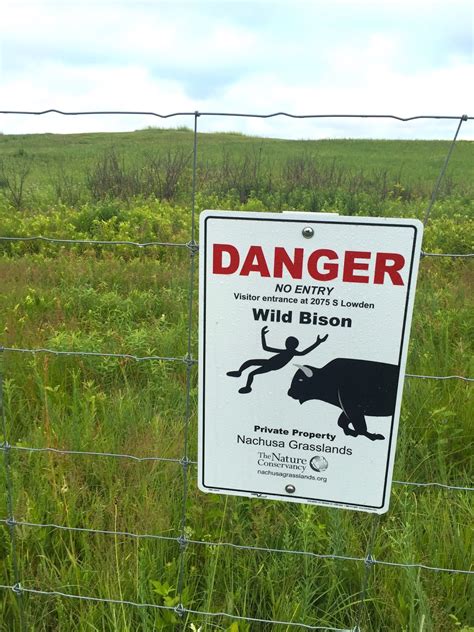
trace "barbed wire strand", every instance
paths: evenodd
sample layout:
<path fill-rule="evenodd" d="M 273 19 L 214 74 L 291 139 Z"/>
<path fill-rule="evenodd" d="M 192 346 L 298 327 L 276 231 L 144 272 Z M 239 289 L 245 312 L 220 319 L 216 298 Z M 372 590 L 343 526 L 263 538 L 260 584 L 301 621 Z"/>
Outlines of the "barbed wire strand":
<path fill-rule="evenodd" d="M 300 556 L 320 560 L 352 562 L 363 562 L 375 565 L 404 568 L 404 569 L 417 568 L 435 572 L 458 574 L 473 575 L 474 571 L 467 569 L 462 569 L 434 566 L 419 562 L 397 562 L 375 559 L 372 554 L 372 548 L 368 549 L 370 553 L 370 559 L 368 554 L 364 557 L 351 556 L 342 554 L 320 553 L 302 550 L 232 543 L 233 542 L 192 539 L 182 535 L 176 536 L 167 536 L 159 534 L 142 533 L 81 527 L 74 527 L 52 523 L 36 523 L 7 518 L 8 519 L 0 519 L 0 523 L 10 527 L 46 528 L 72 532 L 128 537 L 139 540 L 144 540 L 148 539 L 161 541 L 176 542 L 181 548 L 193 545 L 208 547 L 221 547 L 237 550 L 270 554 L 283 554 Z"/>
<path fill-rule="evenodd" d="M 85 356 L 133 360 L 137 362 L 150 361 L 161 361 L 180 362 L 186 365 L 192 365 L 197 363 L 198 359 L 187 355 L 183 357 L 169 357 L 153 355 L 149 356 L 136 356 L 131 354 L 123 353 L 94 352 L 88 351 L 77 351 L 57 350 L 46 348 L 33 348 L 35 349 L 24 348 L 4 347 L 0 346 L 0 351 L 16 353 L 36 354 L 37 353 L 46 353 L 58 356 Z M 412 378 L 436 380 L 450 380 L 455 379 L 467 382 L 474 382 L 474 378 L 456 375 L 440 376 L 426 375 L 422 375 L 406 373 L 404 377 Z"/>
<path fill-rule="evenodd" d="M 3 358 L 0 358 L 0 410 L 1 424 L 4 446 L 3 452 L 4 458 L 3 460 L 6 486 L 6 501 L 9 520 L 13 520 L 13 512 L 14 500 L 12 468 L 10 458 L 10 452 L 7 448 L 8 442 L 8 435 L 6 415 L 4 400 L 4 389 L 3 384 L 4 380 L 3 373 Z M 8 529 L 9 533 L 11 549 L 12 568 L 15 584 L 20 581 L 17 547 L 16 534 L 14 525 L 10 525 Z M 20 628 L 22 632 L 26 632 L 26 626 L 25 617 L 21 595 L 17 595 L 18 608 L 20 623 Z"/>
<path fill-rule="evenodd" d="M 426 227 L 433 207 L 436 201 L 437 195 L 439 191 L 450 161 L 462 124 L 468 119 L 467 115 L 463 115 L 459 118 L 459 122 L 454 137 L 451 142 L 449 149 L 441 169 L 435 184 L 423 221 L 424 226 Z"/>
<path fill-rule="evenodd" d="M 75 239 L 50 237 L 39 235 L 37 236 L 0 236 L 0 241 L 15 242 L 24 242 L 39 241 L 56 244 L 104 246 L 128 246 L 142 248 L 157 246 L 183 248 L 193 249 L 194 251 L 199 250 L 199 242 L 189 242 L 185 243 L 177 242 L 161 242 L 155 241 L 145 242 L 118 240 L 97 240 Z M 474 258 L 474 253 L 433 253 L 421 251 L 420 258 L 428 257 L 447 258 Z"/>
<path fill-rule="evenodd" d="M 35 453 L 50 453 L 67 456 L 71 455 L 76 456 L 87 456 L 125 459 L 140 462 L 160 462 L 182 464 L 183 458 L 178 458 L 155 456 L 142 456 L 131 454 L 91 451 L 74 450 L 46 447 L 34 447 L 19 445 L 7 445 L 0 443 L 0 450 L 21 451 L 25 451 Z M 436 482 L 428 482 L 406 481 L 393 480 L 393 484 L 399 485 L 420 487 L 425 488 L 434 487 L 442 490 L 470 492 L 474 491 L 474 487 L 462 486 Z M 197 461 L 187 459 L 188 466 L 197 466 Z"/>

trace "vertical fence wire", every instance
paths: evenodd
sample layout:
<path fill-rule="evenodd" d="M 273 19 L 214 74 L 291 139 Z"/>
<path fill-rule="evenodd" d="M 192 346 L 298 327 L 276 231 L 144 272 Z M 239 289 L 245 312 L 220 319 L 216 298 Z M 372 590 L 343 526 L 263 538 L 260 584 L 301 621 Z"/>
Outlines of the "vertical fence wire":
<path fill-rule="evenodd" d="M 181 461 L 183 470 L 183 485 L 182 508 L 180 531 L 180 559 L 177 592 L 179 599 L 177 611 L 180 615 L 184 614 L 183 594 L 185 579 L 185 558 L 187 539 L 187 509 L 188 487 L 188 472 L 190 463 L 189 456 L 189 432 L 192 413 L 191 391 L 194 365 L 192 354 L 192 341 L 194 294 L 194 284 L 196 264 L 196 255 L 199 250 L 195 239 L 196 235 L 196 191 L 197 169 L 197 141 L 199 112 L 194 112 L 193 146 L 192 194 L 191 205 L 191 226 L 189 248 L 189 274 L 187 347 L 186 366 L 186 395 L 183 456 Z"/>
<path fill-rule="evenodd" d="M 13 589 L 18 605 L 20 628 L 22 632 L 26 632 L 25 617 L 20 578 L 15 527 L 14 510 L 13 476 L 11 462 L 11 452 L 10 448 L 4 397 L 3 353 L 0 349 L 0 408 L 1 426 L 3 438 L 4 467 L 6 490 L 6 500 L 8 517 L 7 522 L 10 540 L 13 578 Z"/>
<path fill-rule="evenodd" d="M 372 569 L 375 564 L 373 556 L 373 551 L 376 537 L 380 523 L 381 518 L 380 515 L 374 515 L 372 519 L 372 525 L 367 544 L 365 562 L 365 566 L 362 579 L 359 603 L 357 610 L 354 632 L 362 632 L 362 620 L 366 611 L 368 585 Z"/>
<path fill-rule="evenodd" d="M 468 115 L 461 115 L 455 134 L 451 142 L 448 152 L 435 184 L 423 221 L 424 226 L 426 226 L 437 197 L 440 187 L 445 175 L 452 154 L 461 128 L 463 122 L 468 120 Z"/>

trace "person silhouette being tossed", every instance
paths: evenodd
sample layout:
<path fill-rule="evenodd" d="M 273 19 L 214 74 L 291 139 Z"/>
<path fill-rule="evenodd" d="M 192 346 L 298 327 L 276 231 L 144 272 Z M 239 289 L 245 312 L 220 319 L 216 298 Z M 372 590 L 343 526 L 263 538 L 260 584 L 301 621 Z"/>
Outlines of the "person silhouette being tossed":
<path fill-rule="evenodd" d="M 265 337 L 269 330 L 268 326 L 264 326 L 261 331 L 261 341 L 264 351 L 270 352 L 276 354 L 267 359 L 250 359 L 243 363 L 239 369 L 235 371 L 230 371 L 226 374 L 231 377 L 241 377 L 243 371 L 252 366 L 260 367 L 248 373 L 246 385 L 237 391 L 243 394 L 251 392 L 253 380 L 256 375 L 278 370 L 285 366 L 296 356 L 301 356 L 306 355 L 327 339 L 328 335 L 322 338 L 318 337 L 317 341 L 304 350 L 298 351 L 299 340 L 292 336 L 288 337 L 285 342 L 285 349 L 280 349 L 274 348 L 267 345 Z"/>

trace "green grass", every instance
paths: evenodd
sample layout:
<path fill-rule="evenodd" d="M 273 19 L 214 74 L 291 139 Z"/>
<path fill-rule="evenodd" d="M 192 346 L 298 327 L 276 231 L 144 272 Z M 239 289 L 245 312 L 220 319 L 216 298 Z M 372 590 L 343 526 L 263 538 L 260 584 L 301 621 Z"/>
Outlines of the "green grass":
<path fill-rule="evenodd" d="M 209 196 L 217 194 L 223 200 L 227 195 L 241 203 L 256 199 L 273 208 L 298 208 L 314 211 L 338 209 L 351 214 L 365 205 L 366 212 L 379 213 L 385 202 L 398 199 L 414 201 L 420 198 L 428 199 L 451 144 L 447 141 L 327 140 L 305 141 L 262 139 L 236 134 L 202 134 L 198 136 L 198 191 Z M 136 195 L 188 203 L 190 197 L 193 132 L 161 129 L 148 129 L 131 133 L 62 135 L 0 136 L 0 187 L 17 209 L 36 208 L 61 202 L 71 205 L 107 198 L 111 193 L 128 202 Z M 472 198 L 473 187 L 471 175 L 474 160 L 472 143 L 458 140 L 439 197 L 458 197 L 465 203 Z M 11 191 L 10 185 L 17 189 L 21 180 L 22 173 L 24 188 L 19 200 Z"/>
<path fill-rule="evenodd" d="M 185 535 L 194 542 L 184 550 L 184 606 L 194 610 L 346 628 L 354 627 L 365 569 L 363 563 L 202 544 L 221 542 L 364 558 L 374 517 L 358 512 L 203 494 L 197 490 L 195 466 L 190 466 Z M 188 249 L 71 246 L 24 242 L 1 245 L 1 345 L 32 348 L 41 347 L 182 357 L 186 354 L 189 265 Z M 8 441 L 15 447 L 30 446 L 181 459 L 184 448 L 186 368 L 183 362 L 138 362 L 120 359 L 2 353 L 1 362 Z M 15 209 L 6 190 L 0 202 L 0 234 L 188 242 L 191 231 L 186 182 L 172 200 L 137 197 L 93 201 L 85 188 L 76 204 L 58 201 L 48 181 L 49 167 L 65 162 L 69 168 L 92 169 L 99 153 L 112 146 L 132 165 L 154 145 L 191 146 L 193 136 L 187 131 L 148 130 L 131 134 L 107 135 L 0 137 L 0 155 L 14 155 L 20 148 L 33 157 L 27 205 Z M 181 463 L 11 450 L 15 517 L 19 521 L 176 537 L 181 533 L 183 474 Z M 279 182 L 241 200 L 240 189 L 198 190 L 197 211 L 208 206 L 254 210 L 279 210 L 275 201 L 289 181 L 282 176 L 290 158 L 314 150 L 327 167 L 323 200 L 330 211 L 362 213 L 422 217 L 446 147 L 446 143 L 349 141 L 275 141 L 228 135 L 201 135 L 200 152 L 207 152 L 217 173 L 223 145 L 232 145 L 234 165 L 262 147 L 279 166 Z M 27 587 L 162 605 L 176 606 L 181 554 L 178 542 L 24 526 L 16 528 L 21 583 Z M 472 386 L 464 382 L 406 379 L 394 478 L 403 481 L 428 481 L 472 487 Z M 470 492 L 394 485 L 389 513 L 380 519 L 373 550 L 374 559 L 447 568 L 469 569 L 472 545 L 472 505 Z M 422 259 L 407 371 L 416 374 L 473 376 L 472 261 Z M 362 630 L 366 631 L 467 631 L 472 624 L 472 580 L 466 575 L 376 565 L 370 570 Z M 186 615 L 182 620 L 173 612 L 26 594 L 21 597 L 28 629 L 38 631 L 193 630 L 268 631 L 294 628 L 230 620 L 223 616 Z M 467 169 L 473 153 L 470 144 L 460 143 L 453 156 L 452 191 L 445 189 L 427 228 L 424 250 L 441 252 L 473 251 L 472 206 Z M 368 183 L 378 167 L 394 174 L 406 164 L 408 195 L 382 193 Z M 18 601 L 12 592 L 0 591 L 0 631 L 20 631 Z M 0 527 L 0 585 L 15 582 L 8 528 Z M 192 370 L 189 457 L 196 460 L 196 374 Z M 304 183 L 287 193 L 286 206 L 304 208 L 314 191 Z M 336 188 L 329 175 L 333 159 L 344 166 L 344 177 Z M 0 500 L 0 518 L 8 516 L 5 491 Z M 358 189 L 355 178 L 362 163 L 365 169 Z M 5 467 L 0 467 L 0 480 L 5 490 Z M 196 355 L 197 335 L 193 328 L 192 347 Z"/>
<path fill-rule="evenodd" d="M 435 181 L 448 150 L 451 141 L 403 141 L 381 140 L 285 140 L 258 138 L 235 133 L 199 133 L 198 144 L 199 160 L 204 163 L 208 160 L 217 163 L 226 151 L 241 155 L 262 153 L 264 157 L 275 162 L 285 162 L 290 158 L 309 154 L 325 162 L 336 160 L 339 165 L 360 171 L 362 156 L 364 170 L 389 170 L 416 181 Z M 153 128 L 134 132 L 74 134 L 70 135 L 48 134 L 26 135 L 0 135 L 0 156 L 12 159 L 30 158 L 34 160 L 35 171 L 45 179 L 50 168 L 57 168 L 66 162 L 74 170 L 90 166 L 99 155 L 112 149 L 136 162 L 161 151 L 181 149 L 193 151 L 193 133 L 190 129 L 181 131 Z M 458 182 L 469 182 L 472 163 L 472 144 L 468 141 L 458 141 L 451 162 L 451 172 Z"/>

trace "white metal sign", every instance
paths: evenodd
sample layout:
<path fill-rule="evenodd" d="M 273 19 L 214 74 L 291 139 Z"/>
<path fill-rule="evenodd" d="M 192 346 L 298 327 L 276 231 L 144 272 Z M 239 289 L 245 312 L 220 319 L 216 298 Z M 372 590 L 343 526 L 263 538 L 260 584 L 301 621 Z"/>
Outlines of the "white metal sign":
<path fill-rule="evenodd" d="M 200 218 L 200 359 L 199 486 L 202 491 L 318 504 L 381 513 L 388 509 L 408 343 L 423 228 L 418 220 L 350 217 L 300 213 L 248 213 L 224 211 L 205 211 Z"/>

